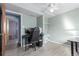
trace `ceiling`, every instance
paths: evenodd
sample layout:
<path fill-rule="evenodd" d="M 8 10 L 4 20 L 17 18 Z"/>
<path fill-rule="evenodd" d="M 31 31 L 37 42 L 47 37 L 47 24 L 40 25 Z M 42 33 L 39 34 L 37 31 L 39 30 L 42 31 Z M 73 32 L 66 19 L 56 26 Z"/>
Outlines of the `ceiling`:
<path fill-rule="evenodd" d="M 45 14 L 44 12 L 46 7 L 47 9 L 48 3 L 13 3 L 13 4 L 10 4 L 11 5 L 7 4 L 7 9 L 13 9 L 13 10 L 16 10 L 17 9 L 19 12 L 23 12 L 33 16 L 36 16 L 36 17 L 41 15 L 45 15 L 49 17 L 52 17 L 66 12 L 75 9 L 75 8 L 79 8 L 79 3 L 56 3 L 56 6 L 59 8 L 57 10 L 56 9 L 54 13 L 46 12 Z M 22 8 L 22 9 L 16 8 L 19 7 Z M 22 10 L 22 9 L 24 9 Z M 16 7 L 15 7 L 16 6 Z M 25 11 L 24 10 L 25 10 Z"/>
<path fill-rule="evenodd" d="M 41 15 L 42 14 L 39 14 L 35 12 L 28 10 L 30 9 L 25 9 L 28 7 L 24 8 L 15 4 L 13 4 L 7 3 L 6 6 L 6 11 L 10 11 L 16 13 L 23 15 L 29 15 L 35 17 L 37 17 Z M 19 5 L 20 5 L 20 4 L 19 3 Z"/>

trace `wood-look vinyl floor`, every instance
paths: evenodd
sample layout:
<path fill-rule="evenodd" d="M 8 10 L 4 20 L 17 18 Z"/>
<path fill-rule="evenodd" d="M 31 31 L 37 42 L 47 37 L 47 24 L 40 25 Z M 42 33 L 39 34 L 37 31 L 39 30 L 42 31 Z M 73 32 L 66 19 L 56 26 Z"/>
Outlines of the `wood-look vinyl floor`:
<path fill-rule="evenodd" d="M 70 46 L 68 46 L 65 44 L 60 44 L 49 42 L 47 42 L 44 46 L 39 48 L 37 46 L 37 50 L 35 52 L 33 48 L 28 49 L 30 50 L 24 51 L 24 48 L 18 48 L 11 50 L 7 50 L 5 54 L 5 56 L 71 56 L 71 53 Z M 77 52 L 76 54 L 75 52 L 75 56 L 78 56 Z"/>

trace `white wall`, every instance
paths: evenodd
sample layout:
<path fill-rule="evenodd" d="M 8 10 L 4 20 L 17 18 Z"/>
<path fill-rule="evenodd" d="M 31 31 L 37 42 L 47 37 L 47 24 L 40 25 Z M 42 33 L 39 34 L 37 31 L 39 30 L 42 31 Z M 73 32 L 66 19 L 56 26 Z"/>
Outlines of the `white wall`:
<path fill-rule="evenodd" d="M 21 26 L 21 33 L 24 34 L 24 28 L 27 28 L 25 29 L 32 27 L 36 27 L 37 26 L 37 22 L 36 17 L 30 16 L 24 14 L 22 15 Z"/>
<path fill-rule="evenodd" d="M 38 18 L 37 16 L 37 27 L 41 27 L 43 30 L 43 16 L 39 16 Z"/>
<path fill-rule="evenodd" d="M 48 18 L 45 16 L 40 16 L 38 17 L 37 18 L 37 26 L 42 28 L 44 35 L 47 34 L 48 28 Z"/>
<path fill-rule="evenodd" d="M 48 34 L 48 17 L 44 16 L 43 17 L 43 30 L 44 34 Z"/>
<path fill-rule="evenodd" d="M 43 17 L 43 15 L 38 17 L 37 18 L 37 26 L 42 28 L 43 34 L 44 34 L 43 37 L 43 41 L 44 45 L 43 43 L 44 46 L 48 41 L 49 37 L 47 36 L 49 35 L 48 32 L 48 17 L 44 15 Z"/>
<path fill-rule="evenodd" d="M 51 39 L 49 40 L 54 41 L 60 43 L 64 43 L 65 42 L 69 39 L 73 38 L 75 36 L 79 36 L 79 9 L 75 9 L 75 10 L 70 11 L 61 15 L 60 15 L 50 18 L 48 22 L 49 22 L 48 29 L 49 34 L 51 35 Z"/>

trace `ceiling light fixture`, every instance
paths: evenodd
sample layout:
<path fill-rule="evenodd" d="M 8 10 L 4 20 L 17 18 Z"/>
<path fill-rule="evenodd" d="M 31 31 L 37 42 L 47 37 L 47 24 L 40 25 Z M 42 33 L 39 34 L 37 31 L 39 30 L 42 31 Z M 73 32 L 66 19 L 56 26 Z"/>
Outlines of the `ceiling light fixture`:
<path fill-rule="evenodd" d="M 48 5 L 49 12 L 53 13 L 57 8 L 56 4 L 54 3 Z"/>
<path fill-rule="evenodd" d="M 52 13 L 55 11 L 53 10 L 55 9 L 51 8 L 48 10 Z"/>

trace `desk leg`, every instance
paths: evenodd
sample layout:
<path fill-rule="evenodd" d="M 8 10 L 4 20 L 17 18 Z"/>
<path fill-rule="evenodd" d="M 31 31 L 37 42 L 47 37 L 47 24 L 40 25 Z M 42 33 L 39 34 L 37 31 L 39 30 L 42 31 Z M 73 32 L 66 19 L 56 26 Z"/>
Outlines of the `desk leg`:
<path fill-rule="evenodd" d="M 77 53 L 78 51 L 78 49 L 77 42 L 75 42 L 75 49 Z"/>
<path fill-rule="evenodd" d="M 72 40 L 71 43 L 71 56 L 74 56 L 74 46 Z"/>

